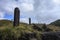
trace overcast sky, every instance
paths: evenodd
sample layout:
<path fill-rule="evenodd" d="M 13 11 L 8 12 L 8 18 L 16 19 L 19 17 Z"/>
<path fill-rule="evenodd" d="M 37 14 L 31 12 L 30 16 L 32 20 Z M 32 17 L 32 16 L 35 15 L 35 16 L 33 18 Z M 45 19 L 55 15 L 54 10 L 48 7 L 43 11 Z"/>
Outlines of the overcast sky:
<path fill-rule="evenodd" d="M 13 20 L 14 15 L 13 17 L 14 13 L 14 9 L 15 7 L 19 7 L 21 14 L 20 19 L 21 17 L 20 21 L 25 22 L 29 23 L 28 22 L 28 18 L 30 17 L 31 18 L 33 23 L 51 23 L 52 21 L 56 21 L 54 20 L 60 19 L 60 0 L 0 0 L 0 21 L 2 19 L 6 19 Z"/>

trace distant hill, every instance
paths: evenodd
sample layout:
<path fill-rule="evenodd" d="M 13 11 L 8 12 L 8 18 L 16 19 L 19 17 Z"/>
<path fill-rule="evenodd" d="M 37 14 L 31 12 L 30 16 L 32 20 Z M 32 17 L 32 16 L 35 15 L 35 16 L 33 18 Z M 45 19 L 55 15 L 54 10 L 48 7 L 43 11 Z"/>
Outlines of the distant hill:
<path fill-rule="evenodd" d="M 9 20 L 0 20 L 0 26 L 13 26 L 13 21 Z M 27 25 L 27 23 L 20 22 L 20 24 Z"/>
<path fill-rule="evenodd" d="M 13 22 L 9 20 L 0 20 L 0 26 L 6 26 L 12 24 Z"/>
<path fill-rule="evenodd" d="M 60 19 L 55 21 L 51 23 L 49 24 L 51 25 L 60 26 Z"/>

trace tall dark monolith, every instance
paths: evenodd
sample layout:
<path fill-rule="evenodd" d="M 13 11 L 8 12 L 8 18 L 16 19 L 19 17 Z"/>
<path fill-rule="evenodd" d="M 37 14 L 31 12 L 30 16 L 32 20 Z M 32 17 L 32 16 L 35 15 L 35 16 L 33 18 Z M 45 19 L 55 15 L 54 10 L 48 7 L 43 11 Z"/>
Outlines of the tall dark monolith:
<path fill-rule="evenodd" d="M 31 25 L 31 18 L 29 18 L 29 25 Z"/>
<path fill-rule="evenodd" d="M 18 7 L 17 6 L 14 10 L 14 21 L 13 26 L 19 26 L 19 23 L 20 19 L 19 21 L 20 17 L 20 11 Z"/>

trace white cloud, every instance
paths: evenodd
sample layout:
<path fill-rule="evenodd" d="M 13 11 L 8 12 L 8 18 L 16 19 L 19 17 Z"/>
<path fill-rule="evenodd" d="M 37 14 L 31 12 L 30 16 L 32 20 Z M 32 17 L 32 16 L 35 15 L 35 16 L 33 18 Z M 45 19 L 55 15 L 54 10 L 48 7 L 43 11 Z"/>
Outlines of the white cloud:
<path fill-rule="evenodd" d="M 9 20 L 6 18 L 0 18 L 0 20 Z"/>
<path fill-rule="evenodd" d="M 52 1 L 56 4 L 60 4 L 60 0 L 54 0 Z"/>
<path fill-rule="evenodd" d="M 20 21 L 25 23 L 29 23 L 29 22 L 28 18 L 21 18 Z"/>
<path fill-rule="evenodd" d="M 37 21 L 41 21 L 42 23 L 45 22 L 46 23 L 47 22 L 47 23 L 60 18 L 60 0 L 18 0 L 18 1 L 15 1 L 15 0 L 0 0 L 0 10 L 1 10 L 1 13 L 0 14 L 1 14 L 0 16 L 4 18 L 4 12 L 5 14 L 7 13 L 11 15 L 13 15 L 14 9 L 15 7 L 19 7 L 20 10 L 21 10 L 21 15 L 25 16 L 26 18 L 21 18 L 21 21 L 27 22 L 28 21 L 28 17 L 31 17 L 33 19 L 32 22 L 37 22 Z M 37 16 L 40 16 L 38 17 L 39 20 L 37 20 Z M 47 22 L 47 21 L 49 21 Z M 34 19 L 35 18 L 35 19 Z M 25 21 L 24 20 L 25 20 Z M 27 21 L 26 20 L 27 20 Z M 36 21 L 37 20 L 37 21 Z"/>
<path fill-rule="evenodd" d="M 22 3 L 21 6 L 23 11 L 28 11 L 26 12 L 30 11 L 33 11 L 34 9 L 32 4 L 24 3 Z"/>
<path fill-rule="evenodd" d="M 1 3 L 0 2 L 1 7 L 0 7 L 2 11 L 3 8 L 4 11 L 9 13 L 13 13 L 15 7 L 19 7 L 23 13 L 24 12 L 33 11 L 34 10 L 33 3 L 34 3 L 33 0 L 28 1 L 30 0 L 17 0 L 19 1 L 11 0 L 2 0 L 0 1 Z"/>
<path fill-rule="evenodd" d="M 0 18 L 3 18 L 4 16 L 4 12 L 0 11 Z"/>
<path fill-rule="evenodd" d="M 24 3 L 33 4 L 34 4 L 34 0 L 19 0 L 18 2 Z"/>
<path fill-rule="evenodd" d="M 15 7 L 17 7 L 17 5 L 15 4 L 9 4 L 11 3 L 7 4 L 4 8 L 5 10 L 9 12 L 13 12 Z"/>
<path fill-rule="evenodd" d="M 21 18 L 20 21 L 25 23 L 29 23 L 29 18 Z M 31 23 L 38 23 L 38 21 L 34 19 L 31 18 Z"/>
<path fill-rule="evenodd" d="M 36 20 L 39 21 L 40 24 L 41 22 L 44 23 L 49 23 L 58 19 L 60 19 L 60 4 L 58 4 L 58 5 L 53 2 L 53 0 L 42 0 L 38 3 L 37 4 L 38 0 L 35 1 L 37 1 L 35 5 L 34 5 L 36 9 L 34 12 L 36 17 Z M 38 5 L 38 6 L 37 7 L 37 5 Z M 38 17 L 37 18 L 37 16 L 38 16 Z"/>

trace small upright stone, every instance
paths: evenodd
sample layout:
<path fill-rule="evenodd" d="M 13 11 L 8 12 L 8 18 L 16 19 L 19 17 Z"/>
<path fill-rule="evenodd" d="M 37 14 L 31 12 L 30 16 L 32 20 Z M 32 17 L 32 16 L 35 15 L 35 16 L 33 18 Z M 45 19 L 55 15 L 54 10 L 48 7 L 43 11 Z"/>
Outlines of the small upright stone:
<path fill-rule="evenodd" d="M 29 25 L 31 25 L 31 18 L 29 18 Z"/>
<path fill-rule="evenodd" d="M 18 7 L 17 6 L 14 10 L 14 21 L 13 26 L 19 26 L 20 16 L 20 11 Z"/>

